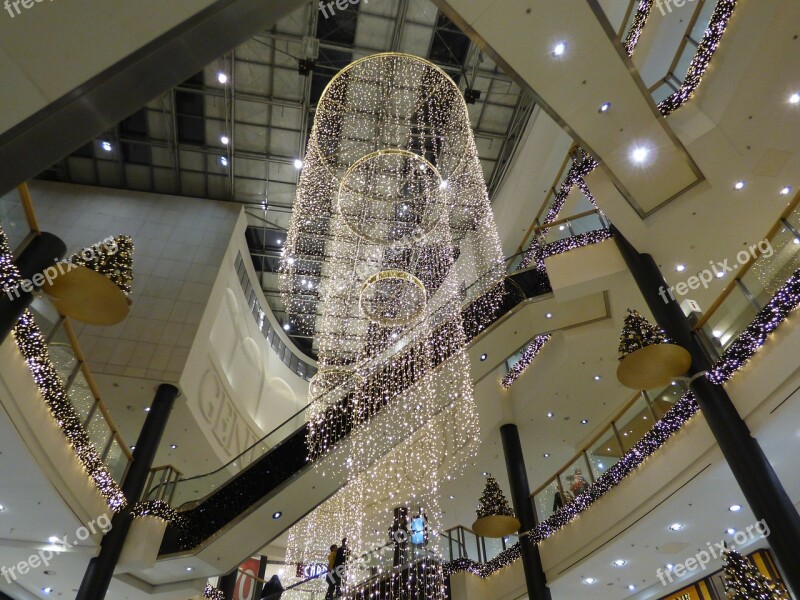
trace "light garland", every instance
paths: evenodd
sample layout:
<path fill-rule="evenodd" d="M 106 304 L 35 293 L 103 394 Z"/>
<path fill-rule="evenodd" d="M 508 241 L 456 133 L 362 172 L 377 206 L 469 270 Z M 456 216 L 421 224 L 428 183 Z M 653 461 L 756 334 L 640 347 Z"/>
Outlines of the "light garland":
<path fill-rule="evenodd" d="M 720 385 L 728 380 L 749 361 L 752 356 L 761 348 L 770 334 L 781 325 L 786 318 L 800 305 L 800 269 L 798 269 L 776 293 L 767 304 L 728 348 L 723 354 L 707 377 L 710 382 L 716 385 Z"/>
<path fill-rule="evenodd" d="M 532 243 L 530 247 L 523 256 L 519 266 L 520 270 L 533 266 L 546 277 L 546 270 L 543 259 L 553 256 L 572 250 L 604 241 L 613 237 L 613 235 L 609 229 L 604 228 L 583 233 L 543 245 L 535 239 Z"/>
<path fill-rule="evenodd" d="M 176 521 L 178 517 L 178 512 L 167 503 L 161 500 L 139 502 L 132 508 L 131 513 L 134 518 L 148 516 L 157 518 L 167 522 L 172 523 Z"/>
<path fill-rule="evenodd" d="M 204 587 L 203 597 L 212 600 L 227 600 L 223 591 L 210 585 L 211 584 L 206 584 L 205 589 Z"/>
<path fill-rule="evenodd" d="M 638 44 L 641 34 L 651 12 L 653 5 L 653 0 L 641 0 L 635 14 L 633 22 L 629 30 L 623 43 L 625 49 L 628 56 L 632 56 L 635 49 Z"/>
<path fill-rule="evenodd" d="M 594 170 L 598 166 L 599 162 L 592 157 L 581 147 L 577 147 L 575 153 L 573 163 L 560 187 L 548 212 L 543 220 L 542 224 L 546 225 L 556 220 L 567 199 L 573 188 L 582 183 L 581 190 L 588 189 L 585 185 L 584 177 Z M 590 193 L 586 196 L 593 202 L 594 198 Z"/>
<path fill-rule="evenodd" d="M 682 106 L 691 99 L 701 82 L 725 32 L 731 16 L 737 4 L 737 0 L 718 0 L 703 37 L 698 46 L 696 54 L 692 60 L 680 89 L 658 104 L 658 109 L 662 115 L 667 116 Z"/>
<path fill-rule="evenodd" d="M 542 349 L 547 342 L 553 337 L 550 333 L 544 335 L 536 336 L 524 349 L 519 359 L 511 368 L 503 378 L 501 384 L 504 388 L 508 389 L 522 374 L 532 362 Z"/>
<path fill-rule="evenodd" d="M 44 397 L 52 415 L 73 448 L 79 460 L 112 510 L 116 513 L 127 504 L 125 497 L 92 443 L 68 396 L 58 373 L 50 358 L 46 342 L 36 324 L 32 313 L 26 310 L 13 329 L 12 333 L 40 391 Z"/>

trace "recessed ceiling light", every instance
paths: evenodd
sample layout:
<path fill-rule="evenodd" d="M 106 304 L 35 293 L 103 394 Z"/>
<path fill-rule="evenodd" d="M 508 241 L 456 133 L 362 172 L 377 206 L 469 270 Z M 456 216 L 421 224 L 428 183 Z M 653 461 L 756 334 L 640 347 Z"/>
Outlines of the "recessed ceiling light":
<path fill-rule="evenodd" d="M 608 111 L 611 107 L 611 103 L 609 102 L 605 102 L 600 106 L 599 111 L 600 113 L 604 113 Z"/>
<path fill-rule="evenodd" d="M 779 191 L 780 195 L 788 195 L 791 193 L 792 189 L 792 187 L 790 186 L 785 186 Z"/>
<path fill-rule="evenodd" d="M 788 101 L 792 104 L 800 104 L 800 93 L 796 92 L 790 95 Z"/>
<path fill-rule="evenodd" d="M 737 181 L 734 185 L 734 189 L 737 190 L 742 190 L 746 186 L 746 182 L 743 180 L 739 180 L 741 181 Z"/>
<path fill-rule="evenodd" d="M 4 511 L 5 509 L 4 505 L 0 504 L 0 512 Z"/>
<path fill-rule="evenodd" d="M 682 272 L 686 270 L 686 265 L 682 264 L 678 264 L 675 269 L 676 269 L 677 272 Z"/>
<path fill-rule="evenodd" d="M 794 244 L 800 244 L 800 238 L 795 238 L 794 240 Z"/>
<path fill-rule="evenodd" d="M 724 271 L 718 271 L 716 274 L 716 278 L 723 278 L 726 276 L 726 272 Z"/>
<path fill-rule="evenodd" d="M 281 518 L 282 514 L 282 512 L 280 511 L 276 511 L 272 516 L 273 519 L 276 520 Z"/>
<path fill-rule="evenodd" d="M 135 450 L 135 445 L 132 445 L 128 448 L 132 451 Z"/>
<path fill-rule="evenodd" d="M 549 313 L 545 313 L 547 314 L 545 315 L 547 319 L 549 319 L 553 318 L 553 314 L 548 312 Z"/>
<path fill-rule="evenodd" d="M 224 84 L 227 83 L 228 79 L 227 75 L 223 72 L 219 72 L 217 76 L 217 78 L 220 84 Z"/>
<path fill-rule="evenodd" d="M 638 146 L 633 148 L 630 155 L 632 161 L 638 164 L 643 164 L 647 159 L 650 153 L 649 149 L 642 146 Z"/>
<path fill-rule="evenodd" d="M 450 495 L 449 498 L 452 500 L 455 498 L 454 495 Z"/>
<path fill-rule="evenodd" d="M 488 358 L 487 354 L 482 354 L 480 357 L 480 359 L 482 362 L 486 360 Z"/>
<path fill-rule="evenodd" d="M 737 512 L 741 510 L 741 505 L 735 504 L 731 506 L 730 505 L 729 510 L 733 512 Z"/>
<path fill-rule="evenodd" d="M 489 474 L 489 473 L 485 471 L 483 472 L 482 473 L 483 476 L 488 476 Z"/>
<path fill-rule="evenodd" d="M 565 226 L 564 225 L 560 225 L 559 227 L 559 231 L 563 231 L 565 230 Z"/>
<path fill-rule="evenodd" d="M 683 529 L 683 525 L 679 523 L 674 523 L 669 526 L 669 530 L 675 531 L 679 531 Z"/>
<path fill-rule="evenodd" d="M 674 565 L 672 563 L 668 563 L 665 565 L 668 570 L 671 571 L 674 569 Z"/>
<path fill-rule="evenodd" d="M 229 162 L 227 157 L 223 156 L 219 157 L 219 164 L 222 166 L 228 166 Z"/>
<path fill-rule="evenodd" d="M 289 331 L 291 327 L 289 323 L 285 323 L 283 326 L 284 331 Z"/>
<path fill-rule="evenodd" d="M 724 333 L 718 330 L 714 330 L 712 333 L 713 337 L 718 338 L 722 337 L 723 334 Z"/>
<path fill-rule="evenodd" d="M 603 378 L 599 375 L 595 375 L 594 378 L 595 381 L 599 381 Z"/>
<path fill-rule="evenodd" d="M 613 562 L 613 565 L 617 567 L 621 567 L 625 565 L 627 561 L 623 559 L 618 559 Z"/>
<path fill-rule="evenodd" d="M 146 412 L 150 412 L 150 407 L 145 407 L 144 410 Z"/>
<path fill-rule="evenodd" d="M 736 530 L 732 528 L 728 528 L 726 531 L 727 534 L 730 535 L 734 535 L 736 531 Z"/>
<path fill-rule="evenodd" d="M 177 449 L 177 445 L 176 444 L 172 444 L 170 445 L 171 449 Z"/>
<path fill-rule="evenodd" d="M 634 584 L 630 584 L 629 583 L 628 588 L 630 591 L 634 591 L 636 590 L 636 586 Z"/>
<path fill-rule="evenodd" d="M 602 469 L 603 471 L 604 467 L 603 463 L 598 463 L 598 467 L 601 471 Z"/>
<path fill-rule="evenodd" d="M 227 136 L 223 135 L 220 138 L 220 142 L 224 145 L 228 145 L 230 140 L 229 139 Z"/>
<path fill-rule="evenodd" d="M 561 56 L 565 53 L 566 49 L 566 43 L 564 42 L 559 42 L 553 47 L 552 51 L 552 55 L 555 56 Z"/>
<path fill-rule="evenodd" d="M 103 141 L 101 144 L 102 149 L 107 152 L 111 152 L 113 148 L 111 143 L 107 141 Z"/>
<path fill-rule="evenodd" d="M 46 594 L 50 594 L 53 590 L 53 589 L 49 587 L 44 587 L 46 588 L 42 588 L 42 592 Z"/>
<path fill-rule="evenodd" d="M 588 585 L 594 584 L 597 580 L 597 579 L 592 577 L 588 577 L 583 580 L 583 582 L 586 584 L 590 584 Z"/>
<path fill-rule="evenodd" d="M 554 417 L 554 413 L 552 412 L 548 412 L 547 415 L 548 418 L 552 418 Z"/>
<path fill-rule="evenodd" d="M 187 573 L 188 572 L 190 572 L 194 570 L 194 567 L 188 566 L 186 568 Z"/>
<path fill-rule="evenodd" d="M 581 424 L 588 424 L 589 421 L 586 419 L 582 419 L 581 422 Z"/>
<path fill-rule="evenodd" d="M 304 165 L 304 162 L 300 159 L 295 159 L 294 161 L 294 165 L 296 169 L 302 169 Z"/>
<path fill-rule="evenodd" d="M 550 456 L 550 454 L 548 453 L 544 453 L 544 458 L 549 458 Z"/>
<path fill-rule="evenodd" d="M 48 542 L 51 544 L 55 544 L 59 542 L 61 540 L 56 536 L 51 536 L 48 538 Z"/>

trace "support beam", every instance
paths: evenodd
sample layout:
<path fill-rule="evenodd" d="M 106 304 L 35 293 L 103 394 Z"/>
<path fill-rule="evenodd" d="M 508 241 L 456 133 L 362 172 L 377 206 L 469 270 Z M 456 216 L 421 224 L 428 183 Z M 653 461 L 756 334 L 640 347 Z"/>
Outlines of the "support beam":
<path fill-rule="evenodd" d="M 800 554 L 796 551 L 800 536 L 800 517 L 757 440 L 753 438 L 746 424 L 739 414 L 723 386 L 714 385 L 705 377 L 698 377 L 690 384 L 704 417 L 756 519 L 765 521 L 771 532 L 767 540 L 776 559 L 782 568 L 786 583 L 795 597 L 800 596 Z M 673 341 L 690 352 L 692 359 L 689 375 L 693 376 L 710 370 L 713 364 L 695 337 L 690 325 L 677 301 L 668 297 L 664 300 L 658 291 L 668 287 L 654 259 L 648 254 L 640 254 L 612 224 L 611 229 L 618 247 L 655 319 Z"/>
<path fill-rule="evenodd" d="M 105 597 L 122 550 L 133 519 L 131 512 L 134 504 L 141 498 L 159 445 L 175 400 L 179 392 L 175 386 L 168 384 L 160 384 L 136 443 L 131 464 L 122 486 L 122 491 L 128 502 L 124 509 L 115 514 L 112 520 L 112 527 L 103 538 L 99 555 L 91 559 L 75 600 L 96 600 Z"/>
<path fill-rule="evenodd" d="M 521 524 L 520 533 L 521 554 L 528 593 L 529 600 L 550 600 L 551 596 L 546 580 L 539 552 L 538 546 L 532 542 L 530 537 L 521 535 L 532 530 L 536 524 L 536 519 L 530 499 L 530 491 L 518 429 L 515 424 L 506 424 L 501 426 L 500 430 L 514 510 Z"/>

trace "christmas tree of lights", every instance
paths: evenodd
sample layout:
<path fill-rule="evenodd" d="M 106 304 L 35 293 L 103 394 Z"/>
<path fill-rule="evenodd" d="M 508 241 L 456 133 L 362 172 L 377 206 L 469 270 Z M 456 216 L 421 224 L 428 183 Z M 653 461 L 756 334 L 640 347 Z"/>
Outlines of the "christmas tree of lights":
<path fill-rule="evenodd" d="M 651 345 L 656 344 L 671 343 L 662 329 L 652 324 L 643 317 L 635 310 L 628 309 L 628 314 L 625 319 L 620 339 L 619 348 L 619 360 L 623 359 L 630 354 L 636 351 Z"/>
<path fill-rule="evenodd" d="M 728 598 L 732 600 L 790 600 L 789 594 L 780 582 L 775 582 L 764 576 L 750 560 L 732 549 L 725 549 L 725 588 Z"/>
<path fill-rule="evenodd" d="M 84 255 L 84 251 L 74 254 L 69 260 L 72 264 L 84 266 L 107 277 L 127 295 L 131 293 L 131 286 L 133 278 L 133 254 L 134 246 L 131 237 L 123 234 L 114 238 L 113 243 L 109 241 L 93 246 L 93 251 L 88 259 Z"/>
<path fill-rule="evenodd" d="M 515 517 L 514 513 L 495 478 L 489 474 L 482 496 L 479 501 L 479 506 L 476 512 L 479 519 L 488 516 L 504 516 Z"/>

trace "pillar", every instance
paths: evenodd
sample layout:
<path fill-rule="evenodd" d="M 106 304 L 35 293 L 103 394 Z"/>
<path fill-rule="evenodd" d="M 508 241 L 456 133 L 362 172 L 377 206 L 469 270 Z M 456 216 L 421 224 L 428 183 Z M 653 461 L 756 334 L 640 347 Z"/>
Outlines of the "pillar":
<path fill-rule="evenodd" d="M 512 500 L 514 510 L 521 524 L 520 531 L 520 540 L 521 554 L 528 593 L 530 600 L 550 600 L 551 596 L 543 569 L 538 547 L 529 536 L 521 536 L 533 529 L 536 524 L 536 519 L 530 499 L 530 490 L 517 426 L 513 424 L 504 424 L 500 429 Z"/>
<path fill-rule="evenodd" d="M 765 520 L 771 532 L 767 541 L 783 571 L 787 585 L 795 597 L 800 596 L 800 553 L 796 551 L 800 538 L 800 517 L 762 449 L 739 414 L 723 386 L 713 384 L 705 377 L 699 377 L 690 384 L 702 412 L 746 500 L 757 520 Z M 657 323 L 675 343 L 688 350 L 692 358 L 689 376 L 712 369 L 712 361 L 704 352 L 678 303 L 665 294 L 666 302 L 658 291 L 668 287 L 654 259 L 648 254 L 640 254 L 616 228 L 611 226 L 615 241 Z"/>
<path fill-rule="evenodd" d="M 175 386 L 167 384 L 160 384 L 136 443 L 131 464 L 122 486 L 122 491 L 128 502 L 125 508 L 115 514 L 112 520 L 112 527 L 103 538 L 98 556 L 91 559 L 75 600 L 96 600 L 105 597 L 132 521 L 131 511 L 134 505 L 141 497 L 160 442 L 175 400 L 179 392 Z"/>

